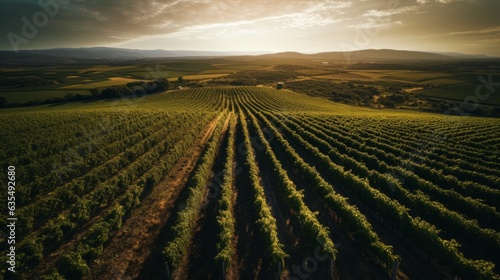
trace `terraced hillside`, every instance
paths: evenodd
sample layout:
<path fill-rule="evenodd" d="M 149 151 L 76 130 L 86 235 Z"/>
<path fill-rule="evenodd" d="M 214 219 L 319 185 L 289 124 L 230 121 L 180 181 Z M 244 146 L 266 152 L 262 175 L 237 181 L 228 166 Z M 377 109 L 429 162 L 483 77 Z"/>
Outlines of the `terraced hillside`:
<path fill-rule="evenodd" d="M 500 123 L 499 119 L 459 117 L 388 110 L 372 110 L 342 105 L 284 90 L 280 91 L 263 87 L 215 87 L 175 91 L 138 98 L 0 110 L 2 132 L 0 136 L 2 171 L 15 169 L 16 241 L 16 277 L 47 279 L 165 279 L 167 273 L 174 279 L 435 279 L 499 279 L 500 247 Z M 8 192 L 1 192 L 1 205 L 7 205 Z M 0 220 L 6 229 L 7 212 L 2 210 Z M 8 176 L 2 176 L 2 185 L 7 186 Z M 4 267 L 3 277 L 13 276 Z M 0 242 L 6 251 L 6 235 Z M 8 262 L 4 253 L 2 263 Z"/>

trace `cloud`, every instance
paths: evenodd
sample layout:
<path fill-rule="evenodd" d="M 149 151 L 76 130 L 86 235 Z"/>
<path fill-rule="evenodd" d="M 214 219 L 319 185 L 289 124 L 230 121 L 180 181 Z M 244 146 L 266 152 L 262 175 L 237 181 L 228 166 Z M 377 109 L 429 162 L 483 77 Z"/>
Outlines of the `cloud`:
<path fill-rule="evenodd" d="M 419 6 L 407 6 L 405 7 L 401 7 L 393 9 L 379 10 L 373 9 L 366 11 L 363 15 L 363 17 L 390 17 L 394 15 L 403 14 L 417 11 L 419 10 Z"/>
<path fill-rule="evenodd" d="M 369 0 L 348 1 L 332 0 L 251 0 L 152 0 L 148 1 L 126 0 L 64 0 L 70 3 L 58 8 L 56 15 L 48 17 L 48 23 L 36 29 L 36 35 L 19 44 L 21 48 L 77 47 L 103 45 L 118 45 L 150 48 L 149 42 L 156 41 L 154 48 L 168 48 L 172 46 L 189 49 L 202 47 L 199 42 L 218 48 L 227 46 L 224 42 L 230 42 L 241 49 L 246 48 L 251 37 L 258 45 L 254 47 L 266 49 L 266 43 L 294 50 L 299 47 L 321 48 L 325 51 L 334 49 L 336 42 L 351 42 L 359 29 L 370 30 L 378 34 L 371 39 L 372 47 L 392 47 L 391 42 L 404 43 L 415 47 L 435 45 L 439 42 L 454 50 L 468 38 L 476 38 L 475 31 L 485 32 L 483 36 L 498 35 L 487 28 L 500 26 L 500 19 L 496 11 L 500 10 L 500 1 L 486 0 Z M 13 33 L 23 37 L 24 18 L 33 23 L 33 16 L 45 11 L 37 2 L 50 3 L 63 0 L 0 0 L 0 49 L 12 49 L 7 34 Z M 444 42 L 459 36 L 463 41 Z M 440 38 L 431 34 L 449 34 Z M 168 39 L 162 44 L 161 38 Z"/>
<path fill-rule="evenodd" d="M 355 29 L 387 29 L 394 25 L 398 26 L 403 24 L 403 20 L 394 20 L 393 16 L 404 14 L 412 13 L 414 14 L 419 12 L 419 6 L 407 6 L 403 7 L 399 7 L 390 9 L 371 9 L 364 12 L 360 17 L 360 22 L 346 26 Z"/>
<path fill-rule="evenodd" d="M 448 34 L 440 34 L 440 36 L 444 36 L 461 35 L 468 35 L 472 34 L 476 35 L 485 34 L 496 34 L 500 35 L 500 26 L 496 26 L 492 27 L 488 27 L 483 29 L 477 30 L 463 31 L 447 33 Z"/>
<path fill-rule="evenodd" d="M 254 17 L 246 17 L 242 20 L 211 23 L 205 23 L 197 25 L 188 25 L 173 33 L 154 35 L 148 38 L 161 38 L 170 39 L 174 38 L 188 40 L 198 39 L 205 40 L 229 39 L 232 38 L 236 39 L 251 35 L 262 35 L 259 37 L 271 37 L 273 32 L 280 33 L 286 33 L 291 30 L 295 33 L 301 30 L 308 29 L 312 29 L 316 27 L 324 27 L 343 20 L 342 10 L 351 6 L 352 2 L 341 2 L 330 1 L 326 2 L 321 2 L 311 5 L 304 5 L 300 7 L 286 7 L 266 12 L 262 12 Z M 298 34 L 295 36 L 302 36 Z"/>
<path fill-rule="evenodd" d="M 446 4 L 462 2 L 476 3 L 480 1 L 478 0 L 417 0 L 417 3 L 422 4 L 435 3 L 442 4 Z"/>
<path fill-rule="evenodd" d="M 234 23 L 238 26 L 242 21 L 253 22 L 273 21 L 276 25 L 292 27 L 301 27 L 322 26 L 338 21 L 340 16 L 339 11 L 350 6 L 353 2 L 329 1 L 288 1 L 282 0 L 272 1 L 256 0 L 252 1 L 236 0 L 163 0 L 144 1 L 128 0 L 87 0 L 83 1 L 73 0 L 67 5 L 61 5 L 57 15 L 49 19 L 49 23 L 41 29 L 46 32 L 41 32 L 26 45 L 27 48 L 39 46 L 43 46 L 54 35 L 60 38 L 59 43 L 77 46 L 89 44 L 100 44 L 132 39 L 143 36 L 152 36 L 172 33 L 198 26 L 204 26 L 210 29 Z M 25 17 L 29 19 L 38 11 L 44 10 L 34 2 L 8 1 L 0 4 L 3 11 L 2 18 L 6 21 L 0 28 L 0 32 L 4 34 L 11 32 L 21 35 L 23 23 L 21 19 Z M 24 11 L 20 12 L 9 13 L 10 11 Z M 3 40 L 0 47 L 5 47 Z"/>
<path fill-rule="evenodd" d="M 461 41 L 462 47 L 473 48 L 495 48 L 498 52 L 498 48 L 500 41 L 500 26 L 493 26 L 490 27 L 472 30 L 453 32 L 441 34 L 433 34 L 433 37 L 438 38 L 448 38 L 449 41 Z M 500 56 L 498 53 L 497 56 Z"/>

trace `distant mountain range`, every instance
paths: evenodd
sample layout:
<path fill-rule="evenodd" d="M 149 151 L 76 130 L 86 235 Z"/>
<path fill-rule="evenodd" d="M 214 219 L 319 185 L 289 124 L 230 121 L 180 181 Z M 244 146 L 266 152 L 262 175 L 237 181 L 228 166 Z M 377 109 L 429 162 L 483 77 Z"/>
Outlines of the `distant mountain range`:
<path fill-rule="evenodd" d="M 54 64 L 63 63 L 81 62 L 95 60 L 127 60 L 161 58 L 184 58 L 207 57 L 232 56 L 251 55 L 259 55 L 267 52 L 230 52 L 208 51 L 172 50 L 144 50 L 102 47 L 93 47 L 91 48 L 61 48 L 37 50 L 24 50 L 16 52 L 10 51 L 0 51 L 0 64 L 5 63 L 9 64 L 16 63 L 39 63 L 50 62 Z"/>
<path fill-rule="evenodd" d="M 343 61 L 364 62 L 396 61 L 428 61 L 472 59 L 491 59 L 493 58 L 485 55 L 473 55 L 457 53 L 443 53 L 425 52 L 400 50 L 384 49 L 377 50 L 373 49 L 366 49 L 368 50 L 363 50 L 344 52 L 325 52 L 314 54 L 304 54 L 296 52 L 287 52 L 264 55 L 263 56 L 288 58 L 301 59 L 299 58 L 323 60 Z"/>
<path fill-rule="evenodd" d="M 306 54 L 295 52 L 287 52 L 268 54 L 264 54 L 264 52 L 230 52 L 208 51 L 170 50 L 143 50 L 101 47 L 94 47 L 92 48 L 62 48 L 38 50 L 28 50 L 20 51 L 16 53 L 12 51 L 0 51 L 0 63 L 6 64 L 21 63 L 42 63 L 46 62 L 59 63 L 64 63 L 79 62 L 89 60 L 126 60 L 156 58 L 183 58 L 206 57 L 235 56 L 253 56 L 257 58 L 296 59 L 307 59 L 331 61 L 366 62 L 397 61 L 431 61 L 499 59 L 481 55 L 472 55 L 457 53 L 441 53 L 395 50 L 388 49 L 374 50 L 374 49 L 345 52 L 325 52 L 314 54 Z"/>
<path fill-rule="evenodd" d="M 62 48 L 39 50 L 19 51 L 17 55 L 30 54 L 78 59 L 127 59 L 150 58 L 179 57 L 196 57 L 219 56 L 249 55 L 261 54 L 265 52 L 257 52 L 253 53 L 247 52 L 229 52 L 207 51 L 172 50 L 164 50 L 160 49 L 156 50 L 149 50 L 127 49 L 118 48 L 96 47 L 91 48 Z"/>

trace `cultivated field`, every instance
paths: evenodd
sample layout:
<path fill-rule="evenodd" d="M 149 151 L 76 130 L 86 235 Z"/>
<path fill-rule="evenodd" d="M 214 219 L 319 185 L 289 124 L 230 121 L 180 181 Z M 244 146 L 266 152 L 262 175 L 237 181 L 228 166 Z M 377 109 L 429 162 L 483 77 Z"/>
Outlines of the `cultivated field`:
<path fill-rule="evenodd" d="M 18 275 L 20 279 L 165 279 L 167 272 L 175 279 L 386 279 L 393 277 L 400 279 L 499 279 L 500 223 L 500 119 L 450 116 L 395 110 L 375 110 L 344 105 L 286 90 L 276 90 L 266 87 L 234 87 L 224 86 L 172 91 L 134 99 L 100 100 L 0 110 L 2 167 L 15 166 L 16 182 Z M 6 191 L 1 193 L 1 205 L 7 205 Z M 0 221 L 6 222 L 6 212 L 1 212 Z M 2 176 L 2 185 L 6 185 L 6 176 Z"/>
<path fill-rule="evenodd" d="M 477 84 L 463 84 L 461 85 L 456 85 L 438 88 L 432 88 L 424 90 L 417 92 L 422 96 L 423 96 L 441 99 L 458 100 L 468 100 L 467 98 L 474 95 L 479 85 Z M 495 105 L 500 104 L 500 94 L 497 94 L 494 92 L 491 94 L 484 90 L 486 88 L 480 88 L 480 91 L 478 91 L 478 95 L 488 96 L 487 100 L 483 102 L 485 103 Z"/>
<path fill-rule="evenodd" d="M 67 95 L 76 95 L 89 96 L 92 89 L 123 85 L 132 82 L 151 80 L 161 77 L 166 78 L 177 87 L 195 87 L 225 85 L 264 85 L 273 86 L 279 81 L 284 82 L 289 88 L 299 92 L 322 97 L 338 102 L 374 108 L 388 106 L 383 102 L 378 104 L 379 97 L 386 97 L 397 104 L 388 107 L 397 107 L 440 112 L 437 103 L 446 103 L 449 108 L 453 102 L 464 102 L 468 96 L 473 96 L 478 85 L 482 85 L 481 78 L 491 82 L 487 89 L 492 93 L 488 98 L 479 100 L 481 104 L 497 108 L 500 104 L 497 82 L 500 72 L 496 62 L 491 65 L 472 63 L 439 63 L 435 62 L 419 63 L 370 63 L 344 64 L 334 61 L 327 64 L 317 60 L 262 57 L 222 57 L 220 58 L 165 59 L 128 61 L 125 66 L 123 61 L 96 61 L 96 65 L 90 65 L 86 62 L 77 62 L 63 66 L 45 67 L 33 67 L 12 66 L 8 68 L 0 68 L 0 98 L 4 97 L 10 105 L 15 106 L 27 103 L 31 105 L 57 98 L 63 98 Z M 366 94 L 365 87 L 373 88 L 378 91 L 367 96 L 357 96 Z M 348 95 L 343 94 L 346 83 L 350 88 Z M 183 83 L 177 83 L 180 76 L 184 79 Z M 306 86 L 298 85 L 295 83 L 306 83 Z"/>
<path fill-rule="evenodd" d="M 174 62 L 155 64 L 141 62 L 131 65 L 123 66 L 121 61 L 115 65 L 88 65 L 84 64 L 50 67 L 15 67 L 0 69 L 0 97 L 4 97 L 9 103 L 24 103 L 32 101 L 41 102 L 53 97 L 63 97 L 68 94 L 75 94 L 90 95 L 90 89 L 120 85 L 124 85 L 131 82 L 149 80 L 160 77 L 169 78 L 173 80 L 183 76 L 193 80 L 204 80 L 223 76 L 236 70 L 222 69 L 222 73 L 204 73 L 205 70 L 214 68 L 209 64 L 201 62 L 190 63 L 185 61 L 179 62 Z M 7 85 L 2 87 L 2 81 Z"/>

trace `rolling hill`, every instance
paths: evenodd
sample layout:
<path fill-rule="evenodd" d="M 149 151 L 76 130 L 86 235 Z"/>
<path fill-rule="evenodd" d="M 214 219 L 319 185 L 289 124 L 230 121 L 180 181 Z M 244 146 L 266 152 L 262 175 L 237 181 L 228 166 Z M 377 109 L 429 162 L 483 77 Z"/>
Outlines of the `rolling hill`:
<path fill-rule="evenodd" d="M 84 61 L 89 60 L 127 60 L 157 58 L 182 58 L 205 57 L 236 56 L 248 56 L 248 58 L 265 58 L 319 60 L 361 62 L 404 61 L 442 61 L 465 60 L 475 60 L 496 59 L 490 57 L 478 55 L 470 55 L 455 53 L 439 53 L 397 50 L 386 49 L 378 50 L 371 49 L 346 52 L 325 52 L 313 54 L 305 54 L 297 52 L 287 52 L 263 54 L 265 52 L 233 52 L 211 51 L 169 50 L 143 50 L 100 47 L 95 47 L 91 48 L 61 48 L 37 50 L 28 50 L 20 51 L 16 53 L 12 51 L 0 51 L 0 63 L 5 64 L 54 63 L 70 63 L 74 60 Z"/>

